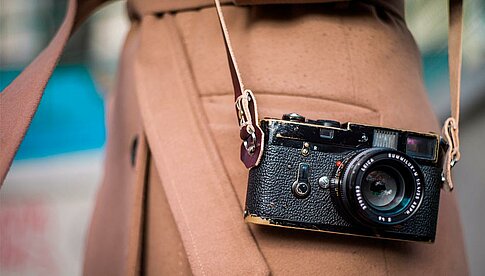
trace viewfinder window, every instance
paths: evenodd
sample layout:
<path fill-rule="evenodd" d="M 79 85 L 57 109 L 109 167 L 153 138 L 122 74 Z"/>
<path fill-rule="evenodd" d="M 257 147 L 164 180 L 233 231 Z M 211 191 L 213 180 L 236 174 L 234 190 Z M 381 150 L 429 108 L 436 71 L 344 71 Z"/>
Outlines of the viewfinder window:
<path fill-rule="evenodd" d="M 436 146 L 436 139 L 428 137 L 422 137 L 409 135 L 407 139 L 406 152 L 409 156 L 416 158 L 431 160 L 434 160 L 435 156 Z"/>
<path fill-rule="evenodd" d="M 329 139 L 333 139 L 334 135 L 334 130 L 325 128 L 321 128 L 320 131 L 320 137 L 323 138 Z"/>

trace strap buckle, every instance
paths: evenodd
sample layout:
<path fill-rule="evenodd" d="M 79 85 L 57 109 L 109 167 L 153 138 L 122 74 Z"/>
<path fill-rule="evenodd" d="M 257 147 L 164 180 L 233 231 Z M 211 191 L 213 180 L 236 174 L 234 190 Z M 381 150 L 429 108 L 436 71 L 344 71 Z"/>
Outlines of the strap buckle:
<path fill-rule="evenodd" d="M 237 111 L 241 137 L 243 139 L 243 143 L 244 147 L 249 155 L 253 155 L 256 150 L 256 143 L 257 139 L 249 106 L 251 101 L 253 101 L 250 90 L 246 89 L 236 100 L 235 104 Z"/>
<path fill-rule="evenodd" d="M 251 115 L 250 112 L 249 107 L 249 103 L 252 99 L 251 100 L 250 90 L 245 90 L 241 95 L 237 97 L 235 104 L 237 111 L 238 118 L 239 122 L 239 127 L 241 128 L 248 125 L 252 125 Z"/>
<path fill-rule="evenodd" d="M 255 153 L 256 149 L 256 140 L 257 140 L 255 132 L 252 132 L 248 138 L 243 141 L 243 144 L 245 148 L 249 155 L 253 155 Z"/>
<path fill-rule="evenodd" d="M 460 160 L 461 154 L 460 156 L 459 143 L 458 130 L 458 126 L 455 119 L 451 117 L 445 121 L 445 129 L 444 133 L 450 147 L 450 166 L 453 167 Z"/>

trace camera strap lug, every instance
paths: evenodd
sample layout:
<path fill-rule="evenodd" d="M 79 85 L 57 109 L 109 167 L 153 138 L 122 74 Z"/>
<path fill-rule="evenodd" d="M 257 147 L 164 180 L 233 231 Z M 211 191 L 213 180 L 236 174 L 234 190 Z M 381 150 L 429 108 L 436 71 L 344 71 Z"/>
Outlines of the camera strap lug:
<path fill-rule="evenodd" d="M 452 180 L 451 170 L 460 159 L 459 141 L 458 132 L 458 126 L 456 121 L 452 116 L 446 120 L 442 130 L 443 135 L 448 144 L 448 148 L 444 157 L 443 165 L 442 178 L 445 184 L 445 190 L 452 191 L 454 187 Z"/>

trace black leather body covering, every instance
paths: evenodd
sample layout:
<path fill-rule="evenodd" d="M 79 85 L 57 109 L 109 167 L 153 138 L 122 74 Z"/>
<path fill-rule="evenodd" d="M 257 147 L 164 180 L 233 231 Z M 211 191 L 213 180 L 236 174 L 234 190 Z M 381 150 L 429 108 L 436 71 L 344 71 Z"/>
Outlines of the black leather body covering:
<path fill-rule="evenodd" d="M 282 146 L 276 137 L 274 131 L 265 129 L 267 138 L 263 158 L 259 166 L 251 169 L 249 175 L 245 212 L 246 216 L 258 217 L 268 222 L 268 224 L 322 231 L 388 238 L 392 239 L 434 242 L 439 205 L 441 178 L 441 170 L 439 166 L 419 165 L 425 177 L 425 191 L 423 200 L 417 212 L 410 218 L 399 225 L 375 228 L 365 227 L 355 222 L 337 208 L 331 197 L 330 189 L 321 187 L 318 183 L 319 178 L 323 176 L 333 177 L 337 168 L 336 163 L 344 158 L 351 151 L 347 150 L 337 150 L 333 152 L 311 151 L 308 156 L 302 156 L 300 148 Z M 310 164 L 309 182 L 311 189 L 310 195 L 304 199 L 296 198 L 292 192 L 292 185 L 297 178 L 298 168 L 300 163 Z"/>

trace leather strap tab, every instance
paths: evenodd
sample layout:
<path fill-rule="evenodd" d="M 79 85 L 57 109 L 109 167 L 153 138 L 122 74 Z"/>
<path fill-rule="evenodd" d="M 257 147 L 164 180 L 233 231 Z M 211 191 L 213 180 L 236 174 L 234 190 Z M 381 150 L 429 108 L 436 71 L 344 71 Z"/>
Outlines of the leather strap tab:
<path fill-rule="evenodd" d="M 258 165 L 262 157 L 264 145 L 264 133 L 260 128 L 259 123 L 256 99 L 252 91 L 248 89 L 245 89 L 230 40 L 229 35 L 222 10 L 219 0 L 215 0 L 216 7 L 219 20 L 224 39 L 225 47 L 234 90 L 236 112 L 240 129 L 240 137 L 243 141 L 241 148 L 241 154 L 240 158 L 247 168 L 251 168 Z"/>
<path fill-rule="evenodd" d="M 449 0 L 449 32 L 448 45 L 449 67 L 450 89 L 451 116 L 445 122 L 442 129 L 442 134 L 449 146 L 447 150 L 443 164 L 443 179 L 445 183 L 445 188 L 450 191 L 454 188 L 451 171 L 452 167 L 460 160 L 459 139 L 459 124 L 460 102 L 461 80 L 462 52 L 462 40 L 463 18 L 463 0 Z"/>

